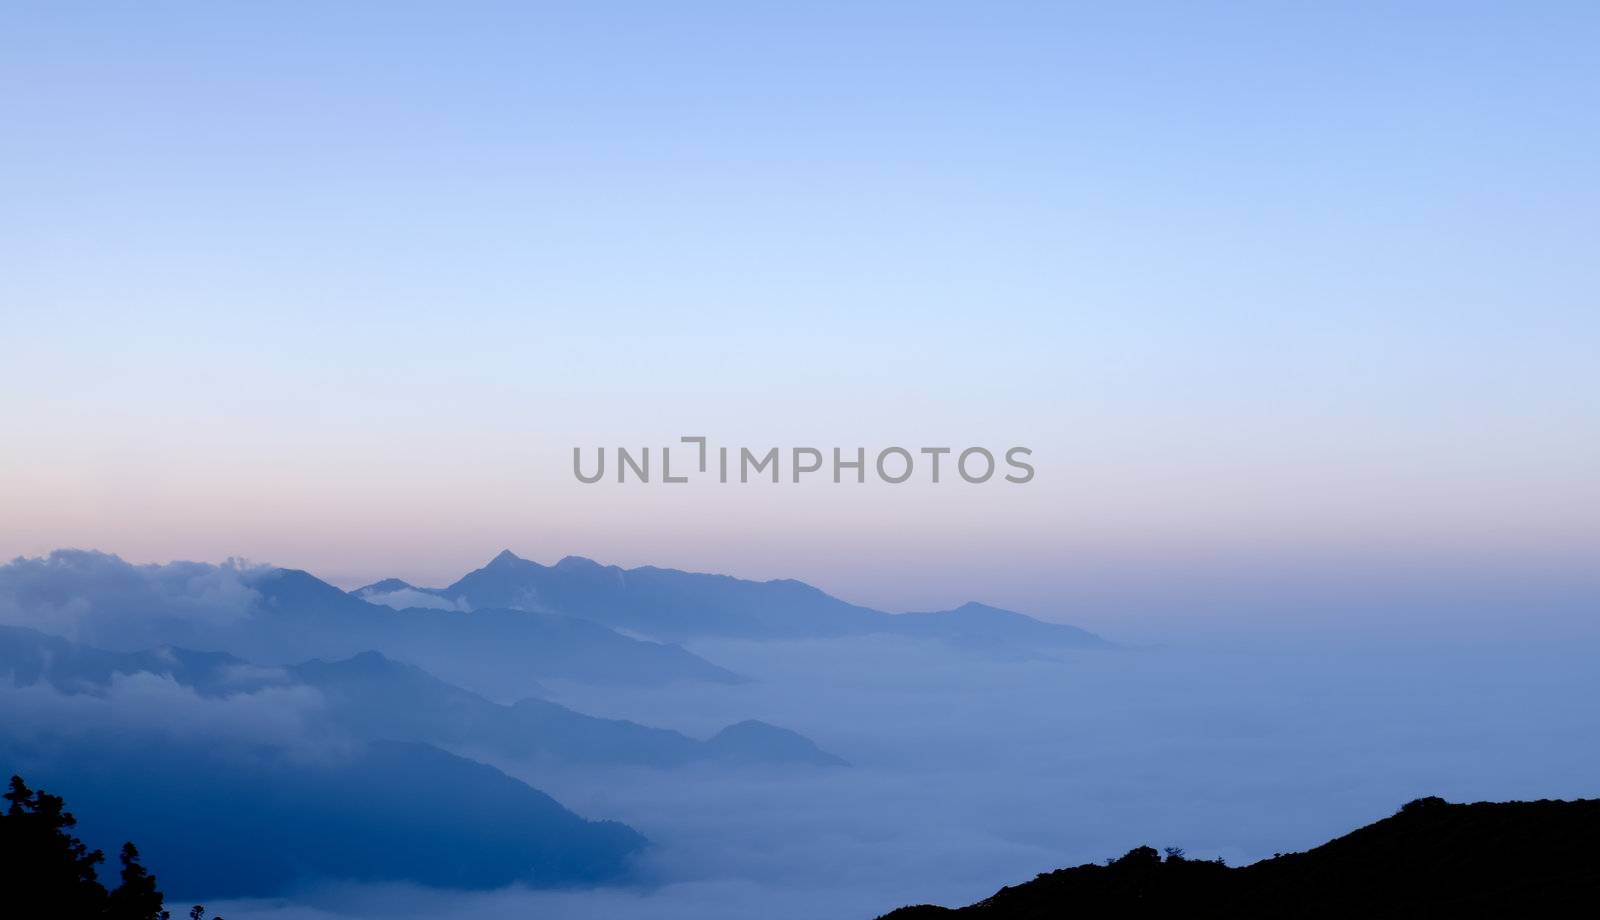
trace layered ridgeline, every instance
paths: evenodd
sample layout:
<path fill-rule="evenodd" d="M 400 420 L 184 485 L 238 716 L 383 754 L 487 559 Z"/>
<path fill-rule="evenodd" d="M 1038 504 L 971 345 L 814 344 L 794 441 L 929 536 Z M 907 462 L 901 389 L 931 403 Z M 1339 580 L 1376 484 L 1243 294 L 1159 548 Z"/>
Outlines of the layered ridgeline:
<path fill-rule="evenodd" d="M 606 765 L 668 768 L 692 764 L 795 764 L 841 767 L 845 762 L 798 733 L 752 719 L 730 725 L 705 740 L 629 721 L 592 717 L 542 698 L 526 698 L 506 706 L 437 678 L 422 669 L 371 651 L 333 662 L 319 659 L 282 667 L 257 665 L 226 653 L 202 652 L 170 646 L 128 653 L 103 650 L 26 628 L 0 626 L 0 670 L 15 688 L 47 687 L 59 693 L 101 699 L 153 678 L 205 700 L 224 701 L 268 693 L 302 702 L 295 713 L 305 737 L 422 742 L 494 762 L 548 766 Z"/>
<path fill-rule="evenodd" d="M 272 894 L 318 878 L 404 881 L 450 887 L 493 887 L 506 884 L 563 885 L 618 879 L 645 840 L 623 824 L 583 820 L 543 793 L 477 760 L 539 768 L 602 765 L 668 768 L 686 764 L 835 766 L 843 762 L 794 732 L 761 723 L 738 723 L 705 740 L 623 721 L 594 718 L 537 698 L 503 706 L 372 651 L 338 661 L 264 667 L 225 653 L 165 647 L 133 652 L 108 651 L 21 627 L 0 627 L 0 699 L 8 716 L 0 723 L 0 769 L 37 778 L 97 814 L 95 845 L 110 849 L 134 835 L 171 889 L 217 896 Z"/>
<path fill-rule="evenodd" d="M 347 593 L 301 570 L 226 564 L 133 565 L 104 553 L 65 550 L 0 566 L 0 620 L 77 638 L 105 649 L 128 651 L 163 645 L 226 652 L 269 665 L 344 658 L 369 650 L 422 666 L 441 678 L 497 698 L 512 699 L 538 693 L 541 678 L 647 687 L 686 681 L 737 683 L 745 679 L 673 643 L 703 637 L 770 639 L 882 635 L 945 640 L 969 649 L 1006 648 L 1035 652 L 1106 647 L 1105 641 L 1080 629 L 974 603 L 949 611 L 893 614 L 849 604 L 799 581 L 760 581 L 647 567 L 626 570 L 572 557 L 547 567 L 505 552 L 445 589 L 416 588 L 394 578 Z"/>
<path fill-rule="evenodd" d="M 1166 858 L 1150 847 L 1140 847 L 1104 865 L 1087 865 L 1047 873 L 959 910 L 926 905 L 896 909 L 881 920 L 1041 920 L 1064 917 L 1335 918 L 1514 917 L 1584 916 L 1600 893 L 1600 863 L 1593 846 L 1600 837 L 1600 800 L 1454 804 L 1430 797 L 1409 803 L 1394 815 L 1303 853 L 1282 855 L 1240 868 L 1185 858 L 1180 850 L 1168 850 Z"/>
<path fill-rule="evenodd" d="M 221 897 L 281 894 L 316 880 L 394 881 L 453 888 L 486 889 L 514 883 L 556 887 L 624 878 L 631 855 L 646 845 L 643 837 L 623 823 L 584 820 L 545 794 L 489 766 L 423 744 L 381 741 L 336 746 L 220 744 L 199 736 L 103 727 L 48 737 L 7 732 L 0 739 L 0 769 L 38 777 L 98 817 L 89 842 L 104 849 L 134 837 L 171 890 Z"/>
<path fill-rule="evenodd" d="M 103 648 L 126 651 L 163 645 L 227 652 L 261 663 L 284 664 L 315 658 L 342 658 L 372 650 L 426 667 L 439 676 L 504 699 L 538 692 L 541 677 L 649 687 L 681 681 L 739 682 L 742 678 L 679 647 L 624 635 L 593 620 L 539 611 L 481 608 L 466 616 L 440 609 L 414 608 L 399 614 L 390 606 L 368 603 L 303 571 L 232 564 L 175 563 L 158 566 L 134 566 L 106 553 L 60 550 L 40 559 L 19 559 L 0 567 L 0 621 L 74 637 Z"/>
<path fill-rule="evenodd" d="M 444 589 L 418 588 L 393 578 L 354 591 L 357 597 L 397 607 L 426 607 L 462 611 L 505 609 L 564 614 L 658 640 L 675 642 L 704 637 L 729 637 L 758 639 L 831 637 L 878 634 L 957 640 L 964 645 L 1016 645 L 1035 649 L 1107 647 L 1105 640 L 1081 629 L 975 603 L 947 611 L 893 614 L 848 603 L 803 582 L 788 580 L 758 582 L 726 576 L 648 567 L 624 569 L 570 556 L 549 567 L 506 552 Z"/>
<path fill-rule="evenodd" d="M 280 662 L 316 657 L 337 659 L 372 649 L 423 666 L 444 677 L 498 696 L 519 696 L 537 689 L 530 679 L 561 678 L 586 682 L 651 686 L 680 681 L 735 683 L 745 679 L 675 645 L 627 636 L 592 620 L 555 613 L 502 608 L 479 608 L 467 615 L 431 608 L 408 608 L 398 613 L 389 606 L 372 604 L 298 570 L 279 569 L 257 576 L 249 585 L 262 596 L 255 617 L 240 627 L 233 651 Z"/>

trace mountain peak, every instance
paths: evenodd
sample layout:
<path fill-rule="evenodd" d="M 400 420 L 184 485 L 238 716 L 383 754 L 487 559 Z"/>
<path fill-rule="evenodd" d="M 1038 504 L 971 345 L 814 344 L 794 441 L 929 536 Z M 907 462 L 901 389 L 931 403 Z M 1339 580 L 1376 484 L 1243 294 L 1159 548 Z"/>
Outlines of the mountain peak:
<path fill-rule="evenodd" d="M 362 587 L 349 592 L 358 596 L 362 596 L 371 593 L 388 593 L 405 590 L 417 590 L 416 587 L 398 578 L 388 578 Z"/>
<path fill-rule="evenodd" d="M 718 750 L 725 759 L 731 762 L 802 762 L 831 766 L 847 766 L 845 761 L 821 749 L 810 739 L 796 732 L 757 720 L 746 720 L 725 727 L 706 742 L 708 746 Z"/>
<path fill-rule="evenodd" d="M 524 561 L 508 549 L 503 549 L 500 553 L 493 558 L 488 565 L 488 567 L 499 567 Z"/>
<path fill-rule="evenodd" d="M 577 569 L 598 569 L 604 567 L 599 563 L 586 557 L 570 555 L 563 558 L 556 563 L 555 568 L 572 570 Z"/>
<path fill-rule="evenodd" d="M 305 607 L 320 602 L 342 601 L 352 604 L 366 604 L 303 570 L 283 568 L 275 568 L 261 572 L 247 583 L 262 595 L 267 602 L 281 608 Z"/>

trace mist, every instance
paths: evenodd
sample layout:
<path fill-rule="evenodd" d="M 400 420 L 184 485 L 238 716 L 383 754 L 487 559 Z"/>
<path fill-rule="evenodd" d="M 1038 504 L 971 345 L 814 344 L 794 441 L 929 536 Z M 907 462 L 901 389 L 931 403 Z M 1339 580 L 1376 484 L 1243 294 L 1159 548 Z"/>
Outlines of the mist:
<path fill-rule="evenodd" d="M 790 768 L 560 769 L 513 762 L 496 765 L 581 812 L 624 821 L 652 839 L 627 885 L 589 890 L 444 893 L 389 887 L 333 885 L 306 890 L 287 900 L 215 904 L 229 918 L 415 916 L 668 917 L 871 917 L 907 902 L 968 903 L 1041 871 L 1114 857 L 1137 845 L 1174 846 L 1236 865 L 1314 845 L 1427 794 L 1458 800 L 1592 796 L 1600 752 L 1600 717 L 1588 703 L 1599 690 L 1594 643 L 1216 639 L 1207 643 L 1033 656 L 989 656 L 942 643 L 871 637 L 787 642 L 703 641 L 690 646 L 697 654 L 760 679 L 737 686 L 677 684 L 643 693 L 554 681 L 553 698 L 592 714 L 628 718 L 701 736 L 735 718 L 762 718 L 792 727 L 849 761 L 849 768 L 817 771 Z"/>

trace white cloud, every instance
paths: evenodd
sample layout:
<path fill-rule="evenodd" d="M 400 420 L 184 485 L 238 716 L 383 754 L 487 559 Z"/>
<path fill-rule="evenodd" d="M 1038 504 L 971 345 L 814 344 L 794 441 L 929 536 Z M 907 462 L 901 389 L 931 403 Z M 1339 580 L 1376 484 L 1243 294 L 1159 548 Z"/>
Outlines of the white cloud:
<path fill-rule="evenodd" d="M 94 693 L 64 693 L 43 682 L 23 687 L 0 683 L 0 706 L 7 714 L 7 733 L 24 736 L 39 730 L 58 735 L 65 727 L 75 733 L 108 729 L 125 732 L 131 729 L 171 738 L 199 740 L 211 745 L 221 742 L 268 743 L 293 748 L 306 743 L 308 722 L 322 706 L 322 697 L 316 689 L 302 685 L 267 686 L 250 692 L 205 697 L 168 676 L 142 672 L 113 675 L 108 685 Z"/>
<path fill-rule="evenodd" d="M 465 600 L 455 601 L 413 588 L 403 588 L 388 592 L 368 591 L 358 594 L 362 599 L 370 603 L 391 607 L 396 609 L 421 608 L 454 611 L 466 611 L 471 609 Z"/>
<path fill-rule="evenodd" d="M 44 557 L 20 557 L 0 567 L 0 623 L 23 626 L 91 643 L 117 647 L 158 643 L 150 640 L 158 626 L 178 624 L 195 630 L 227 624 L 248 616 L 260 596 L 249 582 L 266 568 L 231 559 L 222 565 L 179 561 L 161 565 L 133 565 L 112 554 L 80 550 L 57 550 Z"/>

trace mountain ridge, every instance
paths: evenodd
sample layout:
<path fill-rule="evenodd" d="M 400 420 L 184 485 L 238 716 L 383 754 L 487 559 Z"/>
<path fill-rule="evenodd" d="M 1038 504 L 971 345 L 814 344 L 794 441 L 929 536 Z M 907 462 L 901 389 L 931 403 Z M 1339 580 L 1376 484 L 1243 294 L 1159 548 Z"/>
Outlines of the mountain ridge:
<path fill-rule="evenodd" d="M 484 565 L 469 572 L 446 587 L 415 589 L 465 608 L 512 609 L 574 616 L 669 643 L 712 637 L 771 639 L 832 637 L 881 634 L 1000 644 L 1086 649 L 1110 648 L 1113 644 L 1086 630 L 971 601 L 948 611 L 891 613 L 843 601 L 808 583 L 790 578 L 757 581 L 723 574 L 698 572 L 647 565 L 627 569 L 571 554 L 548 566 L 504 549 Z"/>
<path fill-rule="evenodd" d="M 165 677 L 205 698 L 218 698 L 265 689 L 313 688 L 321 695 L 313 720 L 361 739 L 425 743 L 474 758 L 559 765 L 621 765 L 669 768 L 692 764 L 806 764 L 838 767 L 846 763 L 797 732 L 754 720 L 732 724 L 703 741 L 669 729 L 589 715 L 534 696 L 506 706 L 444 681 L 422 668 L 370 650 L 339 660 L 313 659 L 281 667 L 264 667 L 231 655 L 170 647 L 133 652 L 110 652 L 26 628 L 0 625 L 0 677 L 9 671 L 14 687 L 46 684 L 65 694 L 105 694 L 118 675 L 150 674 Z"/>
<path fill-rule="evenodd" d="M 1289 917 L 1318 918 L 1506 917 L 1570 915 L 1570 906 L 1600 893 L 1600 864 L 1593 857 L 1593 841 L 1600 836 L 1600 799 L 1458 804 L 1431 797 L 1411 801 L 1394 814 L 1300 853 L 1283 854 L 1239 868 L 1184 857 L 1181 850 L 1168 850 L 1166 858 L 1149 846 L 1139 847 L 1118 859 L 1048 872 L 960 909 L 918 904 L 891 911 L 878 920 L 1033 920 L 1069 916 L 1236 918 L 1242 920 Z"/>
<path fill-rule="evenodd" d="M 241 620 L 232 631 L 206 645 L 279 664 L 314 658 L 344 658 L 370 649 L 419 664 L 451 682 L 497 696 L 523 696 L 538 679 L 549 678 L 646 686 L 693 680 L 732 684 L 746 679 L 676 645 L 627 636 L 600 622 L 564 614 L 482 606 L 467 612 L 412 606 L 399 611 L 352 595 L 301 570 L 279 568 L 256 574 L 248 583 L 262 597 L 257 607 L 268 615 Z"/>

